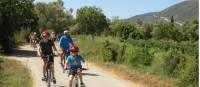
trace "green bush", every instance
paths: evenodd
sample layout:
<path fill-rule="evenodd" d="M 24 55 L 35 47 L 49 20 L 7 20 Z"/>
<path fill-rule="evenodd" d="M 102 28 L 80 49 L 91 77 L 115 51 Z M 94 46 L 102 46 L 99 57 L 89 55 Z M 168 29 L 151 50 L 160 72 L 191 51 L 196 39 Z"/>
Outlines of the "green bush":
<path fill-rule="evenodd" d="M 118 47 L 117 49 L 118 45 L 117 44 L 111 43 L 110 42 L 106 40 L 103 44 L 102 52 L 103 54 L 102 53 L 103 57 L 103 61 L 106 62 L 116 62 L 117 58 L 116 60 L 117 56 L 118 52 L 117 53 Z"/>
<path fill-rule="evenodd" d="M 170 40 L 129 40 L 128 43 L 129 43 L 136 47 L 144 47 L 146 43 L 148 43 L 148 47 L 154 48 L 158 48 L 164 50 L 164 51 L 168 51 L 172 49 L 177 49 L 177 50 L 182 52 L 184 54 L 188 54 L 192 56 L 194 56 L 195 52 L 196 52 L 196 48 L 198 48 L 198 42 L 184 41 L 178 43 L 174 41 Z"/>
<path fill-rule="evenodd" d="M 147 48 L 136 48 L 133 54 L 133 56 L 128 58 L 129 63 L 131 66 L 131 67 L 135 66 L 139 67 L 144 65 L 147 66 L 151 65 L 153 58 L 152 54 L 149 53 L 149 49 Z"/>
<path fill-rule="evenodd" d="M 166 74 L 173 77 L 180 75 L 183 70 L 184 68 L 185 70 L 186 59 L 184 55 L 178 51 L 176 50 L 173 50 L 169 51 L 167 55 L 164 57 L 164 61 L 163 68 Z"/>
<path fill-rule="evenodd" d="M 171 82 L 177 86 L 180 87 L 197 87 L 198 83 L 198 56 L 194 60 L 194 56 L 198 54 L 198 42 L 193 42 L 189 41 L 179 42 L 179 43 L 172 40 L 151 40 L 153 39 L 147 40 L 126 40 L 129 42 L 120 42 L 119 38 L 98 36 L 93 40 L 88 36 L 83 36 L 85 35 L 77 37 L 76 38 L 80 39 L 79 44 L 81 51 L 80 49 L 80 54 L 84 56 L 85 58 L 93 61 L 94 62 L 109 63 L 111 64 L 122 65 L 131 70 L 137 71 L 143 75 L 155 75 L 157 79 L 165 80 Z"/>
<path fill-rule="evenodd" d="M 27 42 L 27 38 L 29 37 L 29 33 L 26 33 L 31 31 L 29 30 L 24 30 L 26 29 L 19 31 L 15 32 L 13 39 L 15 43 L 15 44 L 20 45 L 21 45 Z"/>
<path fill-rule="evenodd" d="M 117 61 L 116 62 L 121 64 L 125 62 L 126 57 L 125 56 L 126 54 L 125 53 L 127 49 L 127 44 L 123 43 L 124 44 L 119 44 L 118 50 Z"/>
<path fill-rule="evenodd" d="M 198 78 L 199 80 L 199 71 L 198 60 L 198 56 L 195 57 L 197 58 L 192 58 L 191 62 L 190 62 L 186 65 L 189 67 L 185 70 L 185 74 L 184 72 L 183 75 L 181 78 L 181 82 L 179 84 L 183 87 L 198 87 L 199 85 L 198 81 L 199 83 Z"/>

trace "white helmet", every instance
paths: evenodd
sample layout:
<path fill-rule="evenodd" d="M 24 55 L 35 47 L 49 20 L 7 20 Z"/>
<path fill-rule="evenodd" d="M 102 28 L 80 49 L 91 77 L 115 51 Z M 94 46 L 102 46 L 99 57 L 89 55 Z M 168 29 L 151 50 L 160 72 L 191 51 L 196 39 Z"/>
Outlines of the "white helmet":
<path fill-rule="evenodd" d="M 66 30 L 65 29 L 64 34 L 69 34 L 69 32 L 70 31 Z"/>

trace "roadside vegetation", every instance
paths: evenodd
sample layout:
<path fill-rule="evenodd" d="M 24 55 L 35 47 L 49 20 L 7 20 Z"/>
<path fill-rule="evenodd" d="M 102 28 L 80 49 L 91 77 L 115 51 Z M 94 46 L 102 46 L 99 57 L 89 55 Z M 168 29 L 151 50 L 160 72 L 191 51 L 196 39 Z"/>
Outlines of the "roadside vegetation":
<path fill-rule="evenodd" d="M 12 60 L 6 58 L 0 57 L 0 83 L 1 87 L 33 87 L 33 81 L 31 76 L 31 72 L 30 74 L 29 69 L 26 69 L 28 68 L 24 66 L 20 61 Z"/>
<path fill-rule="evenodd" d="M 183 87 L 198 87 L 198 55 L 197 50 L 194 49 L 199 45 L 197 43 L 185 42 L 180 43 L 176 43 L 172 41 L 162 41 L 154 40 L 148 41 L 140 40 L 136 40 L 128 42 L 120 42 L 119 38 L 100 36 L 94 37 L 94 39 L 93 40 L 91 36 L 79 35 L 81 36 L 73 36 L 78 39 L 77 43 L 80 47 L 80 52 L 85 58 L 91 62 L 94 62 L 100 65 L 103 65 L 105 69 L 108 68 L 108 70 L 115 68 L 117 68 L 113 70 L 119 70 L 115 72 L 119 72 L 118 75 L 125 75 L 121 77 L 123 77 L 130 80 L 143 83 L 147 85 L 150 85 L 150 87 L 160 87 L 162 84 L 162 87 L 172 87 L 176 86 Z M 160 44 L 165 44 L 170 42 L 169 46 L 162 45 Z M 185 44 L 184 48 L 181 48 L 181 44 Z M 181 49 L 184 49 L 185 52 L 182 52 L 183 50 Z M 134 43 L 138 43 L 139 44 L 134 44 Z M 188 50 L 190 52 L 186 52 Z M 179 47 L 180 45 L 180 48 L 176 48 Z M 122 74 L 125 73 L 127 74 Z"/>
<path fill-rule="evenodd" d="M 147 23 L 138 19 L 138 21 L 134 22 L 127 22 L 120 20 L 117 16 L 110 19 L 105 16 L 102 9 L 98 7 L 94 6 L 85 6 L 77 9 L 77 13 L 76 17 L 73 17 L 73 8 L 68 9 L 64 9 L 64 2 L 60 0 L 48 3 L 33 3 L 33 0 L 12 0 L 12 4 L 9 0 L 1 0 L 0 3 L 0 52 L 3 53 L 8 53 L 12 52 L 12 49 L 17 46 L 27 42 L 29 33 L 32 31 L 39 33 L 45 30 L 49 31 L 53 31 L 58 34 L 62 34 L 64 30 L 69 30 L 74 37 L 79 41 L 77 43 L 80 48 L 82 54 L 89 60 L 93 62 L 113 66 L 127 70 L 131 73 L 136 73 L 140 75 L 129 75 L 135 82 L 134 77 L 141 76 L 145 79 L 152 76 L 157 80 L 151 82 L 147 79 L 144 84 L 148 84 L 151 83 L 150 86 L 155 84 L 161 80 L 170 84 L 181 87 L 198 87 L 198 80 L 199 76 L 198 71 L 198 48 L 199 35 L 198 31 L 199 25 L 199 20 L 193 20 L 187 21 L 181 26 L 174 23 L 173 14 L 169 22 L 157 21 L 153 23 Z M 157 87 L 169 86 L 161 83 Z M 4 66 L 1 68 L 5 68 Z"/>

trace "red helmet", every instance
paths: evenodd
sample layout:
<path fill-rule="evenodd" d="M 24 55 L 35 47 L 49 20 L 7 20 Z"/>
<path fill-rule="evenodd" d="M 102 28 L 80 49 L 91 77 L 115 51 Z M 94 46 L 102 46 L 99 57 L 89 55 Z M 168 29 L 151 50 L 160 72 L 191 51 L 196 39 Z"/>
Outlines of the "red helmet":
<path fill-rule="evenodd" d="M 79 52 L 79 47 L 77 46 L 71 46 L 70 49 L 71 52 Z"/>
<path fill-rule="evenodd" d="M 50 35 L 50 33 L 46 31 L 43 31 L 41 34 L 42 37 L 46 37 Z"/>

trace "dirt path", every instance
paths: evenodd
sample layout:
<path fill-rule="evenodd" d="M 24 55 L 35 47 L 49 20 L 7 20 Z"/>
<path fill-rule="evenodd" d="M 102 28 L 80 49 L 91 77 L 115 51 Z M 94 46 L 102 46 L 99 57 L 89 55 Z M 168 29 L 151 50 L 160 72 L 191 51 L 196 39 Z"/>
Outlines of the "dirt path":
<path fill-rule="evenodd" d="M 103 70 L 97 67 L 90 64 L 89 65 L 89 70 L 83 72 L 84 76 L 84 81 L 86 85 L 86 87 L 141 87 L 137 85 L 120 79 L 115 75 L 111 75 L 107 73 Z M 28 67 L 29 67 L 32 73 L 32 76 L 34 80 L 34 87 L 46 87 L 46 83 L 41 81 L 42 71 L 42 61 L 40 57 L 35 56 L 36 52 L 37 51 L 32 49 L 29 45 L 24 45 L 26 46 L 22 46 L 13 53 L 14 54 L 8 57 L 10 58 L 14 58 L 21 61 Z M 54 61 L 55 67 L 55 76 L 57 80 L 57 84 L 53 85 L 53 87 L 67 87 L 67 74 L 62 72 L 62 69 L 60 64 L 59 63 L 59 57 L 55 57 Z"/>

